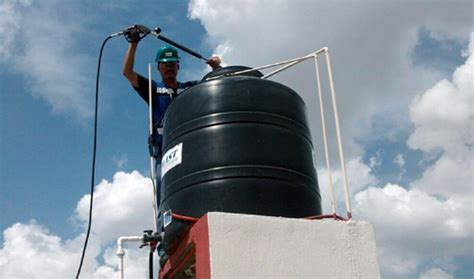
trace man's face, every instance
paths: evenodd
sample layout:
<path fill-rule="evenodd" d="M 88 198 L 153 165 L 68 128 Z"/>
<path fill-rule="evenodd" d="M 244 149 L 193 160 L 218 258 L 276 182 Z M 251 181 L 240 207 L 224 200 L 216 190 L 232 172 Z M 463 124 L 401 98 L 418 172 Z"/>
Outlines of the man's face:
<path fill-rule="evenodd" d="M 179 69 L 179 63 L 177 62 L 162 62 L 158 64 L 158 70 L 160 73 L 164 81 L 165 80 L 172 79 L 176 79 L 177 74 Z"/>

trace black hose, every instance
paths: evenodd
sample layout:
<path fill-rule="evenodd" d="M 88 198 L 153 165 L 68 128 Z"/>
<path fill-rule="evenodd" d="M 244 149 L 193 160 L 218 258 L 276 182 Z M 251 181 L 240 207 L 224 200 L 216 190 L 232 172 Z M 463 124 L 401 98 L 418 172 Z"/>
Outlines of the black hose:
<path fill-rule="evenodd" d="M 88 227 L 81 257 L 80 264 L 77 271 L 76 279 L 78 279 L 80 274 L 85 256 L 86 251 L 92 223 L 93 198 L 94 194 L 95 166 L 96 160 L 97 134 L 98 112 L 98 107 L 99 85 L 99 80 L 101 61 L 103 50 L 107 41 L 114 36 L 108 36 L 103 42 L 101 46 L 98 61 L 96 81 L 95 96 L 95 106 L 94 123 L 93 144 L 92 165 L 92 169 L 90 191 L 90 197 L 89 214 Z"/>
<path fill-rule="evenodd" d="M 152 249 L 150 249 L 149 256 L 149 279 L 153 279 L 153 255 L 154 253 Z"/>

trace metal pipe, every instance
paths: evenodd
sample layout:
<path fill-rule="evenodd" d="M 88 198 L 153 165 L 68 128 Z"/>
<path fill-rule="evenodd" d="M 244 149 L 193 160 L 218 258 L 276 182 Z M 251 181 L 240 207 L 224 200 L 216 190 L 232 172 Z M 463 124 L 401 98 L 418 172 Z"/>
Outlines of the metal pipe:
<path fill-rule="evenodd" d="M 326 166 L 328 173 L 329 184 L 330 188 L 331 200 L 331 206 L 334 216 L 336 213 L 335 198 L 333 186 L 332 175 L 329 158 L 328 146 L 327 141 L 327 136 L 325 122 L 325 117 L 323 103 L 322 93 L 320 79 L 318 59 L 317 53 L 314 56 L 316 75 L 317 83 L 317 87 L 319 99 L 320 111 L 322 126 L 323 138 L 324 150 L 325 154 Z"/>
<path fill-rule="evenodd" d="M 333 80 L 330 60 L 329 53 L 329 49 L 325 53 L 326 57 L 329 82 L 332 100 L 334 116 L 336 128 L 336 132 L 338 147 L 339 154 L 342 174 L 343 178 L 345 198 L 347 214 L 348 220 L 352 219 L 352 213 L 349 195 L 348 185 L 344 159 L 342 144 L 340 129 L 338 116 L 336 100 Z"/>
<path fill-rule="evenodd" d="M 123 258 L 125 254 L 125 252 L 123 249 L 123 243 L 135 241 L 136 242 L 143 242 L 144 237 L 142 236 L 123 236 L 118 238 L 117 243 L 117 250 L 116 254 L 119 258 L 119 267 L 120 279 L 124 279 L 124 265 Z"/>
<path fill-rule="evenodd" d="M 159 39 L 184 51 L 196 57 L 205 61 L 209 60 L 207 59 L 200 54 L 166 37 L 160 34 L 161 30 L 158 26 L 151 34 L 155 36 Z"/>
<path fill-rule="evenodd" d="M 182 45 L 177 43 L 166 37 L 161 35 L 157 35 L 157 38 L 178 48 L 200 59 L 207 61 L 207 59 L 205 58 L 200 54 Z"/>
<path fill-rule="evenodd" d="M 155 165 L 154 167 L 155 162 L 154 157 L 150 154 L 150 174 L 152 182 L 153 190 L 153 199 L 152 203 L 153 211 L 153 227 L 155 232 L 157 232 L 157 220 L 158 216 L 157 199 L 157 186 L 155 174 Z M 149 96 L 149 132 L 150 138 L 151 140 L 154 133 L 153 116 L 153 106 L 152 85 L 151 68 L 151 64 L 148 64 L 148 76 L 149 84 L 148 82 Z M 152 141 L 150 144 L 154 144 Z"/>

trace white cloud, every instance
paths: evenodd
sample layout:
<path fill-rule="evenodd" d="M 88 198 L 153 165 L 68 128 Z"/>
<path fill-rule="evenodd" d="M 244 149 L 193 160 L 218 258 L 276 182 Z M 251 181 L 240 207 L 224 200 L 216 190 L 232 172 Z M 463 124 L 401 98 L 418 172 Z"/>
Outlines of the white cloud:
<path fill-rule="evenodd" d="M 149 260 L 149 248 L 145 247 L 141 249 L 139 248 L 137 243 L 129 243 L 127 248 L 124 249 L 125 253 L 124 258 L 124 278 L 148 278 L 148 274 L 149 272 L 148 268 Z M 95 275 L 99 274 L 104 278 L 111 278 L 113 274 L 118 279 L 118 259 L 116 255 L 116 247 L 108 247 L 103 254 L 104 265 L 100 267 L 95 271 Z M 157 260 L 154 265 L 154 274 L 157 274 L 158 270 Z M 155 261 L 156 259 L 156 253 L 155 255 Z"/>
<path fill-rule="evenodd" d="M 474 67 L 472 52 L 474 41 L 473 33 L 470 45 L 471 54 L 464 65 L 460 66 L 454 73 L 452 82 L 445 80 L 441 81 L 421 95 L 415 98 L 411 106 L 411 118 L 416 127 L 408 140 L 408 144 L 430 154 L 441 152 L 441 156 L 432 167 L 425 170 L 421 179 L 412 183 L 409 189 L 396 185 L 388 184 L 382 188 L 369 188 L 360 192 L 355 195 L 355 215 L 370 220 L 375 223 L 381 266 L 384 274 L 390 277 L 403 277 L 413 275 L 420 266 L 430 261 L 438 261 L 449 260 L 456 256 L 472 255 L 472 240 L 474 236 L 474 226 L 471 222 L 474 218 L 473 206 L 474 202 L 473 183 L 472 121 L 473 117 L 472 107 L 474 91 L 472 79 Z M 419 278 L 451 278 L 452 274 L 439 267 L 434 267 L 421 273 Z M 403 165 L 401 159 L 396 161 Z"/>
<path fill-rule="evenodd" d="M 441 157 L 434 165 L 424 172 L 422 179 L 412 183 L 412 185 L 433 194 L 440 195 L 444 197 L 458 196 L 473 195 L 473 182 L 474 180 L 472 172 L 474 168 L 472 157 L 461 159 L 451 158 L 448 156 Z M 472 150 L 471 152 L 467 152 L 467 154 L 472 154 Z"/>
<path fill-rule="evenodd" d="M 471 21 L 470 4 L 466 2 L 448 3 L 437 2 L 428 4 L 424 2 L 410 3 L 410 9 L 406 10 L 406 2 L 395 1 L 389 2 L 346 2 L 342 5 L 338 3 L 309 1 L 238 1 L 230 3 L 219 1 L 194 0 L 189 3 L 189 18 L 200 20 L 212 42 L 218 42 L 215 53 L 220 49 L 226 49 L 223 59 L 226 63 L 259 66 L 303 55 L 325 46 L 330 47 L 340 116 L 347 154 L 360 155 L 357 145 L 353 144 L 354 137 L 363 138 L 372 137 L 370 127 L 373 115 L 380 114 L 395 113 L 394 117 L 404 117 L 405 122 L 401 123 L 404 130 L 409 128 L 406 109 L 414 94 L 421 91 L 434 82 L 435 75 L 426 69 L 414 68 L 409 58 L 409 54 L 417 42 L 417 33 L 420 28 L 425 27 L 441 33 L 448 33 L 457 38 L 465 38 L 472 26 Z M 311 124 L 312 133 L 314 138 L 320 134 L 318 129 L 319 117 L 317 99 L 315 93 L 314 66 L 309 62 L 276 78 L 301 94 L 309 109 Z M 332 137 L 329 142 L 336 142 Z"/>
<path fill-rule="evenodd" d="M 4 66 L 17 71 L 22 74 L 27 82 L 28 92 L 50 104 L 54 113 L 64 113 L 74 116 L 79 119 L 90 117 L 93 111 L 91 106 L 92 100 L 91 96 L 93 75 L 94 63 L 91 57 L 81 52 L 78 46 L 80 38 L 84 37 L 84 20 L 76 11 L 74 5 L 65 4 L 61 1 L 36 2 L 32 4 L 27 1 L 6 1 L 0 5 L 0 32 L 8 36 L 2 36 L 2 42 L 0 42 L 0 57 Z"/>
<path fill-rule="evenodd" d="M 469 61 L 454 74 L 453 82 L 443 81 L 414 100 L 416 94 L 424 91 L 439 80 L 438 71 L 414 67 L 409 55 L 417 43 L 419 29 L 425 28 L 440 38 L 444 36 L 464 40 L 472 30 L 472 7 L 470 2 L 410 2 L 410 9 L 406 9 L 407 2 L 346 2 L 342 5 L 335 3 L 307 1 L 245 1 L 231 2 L 195 0 L 189 4 L 189 17 L 200 20 L 208 33 L 209 41 L 218 43 L 216 50 L 227 49 L 222 58 L 226 63 L 257 66 L 304 55 L 323 46 L 330 47 L 344 143 L 348 160 L 348 177 L 351 193 L 355 193 L 354 217 L 374 221 L 380 256 L 380 262 L 384 277 L 400 277 L 415 276 L 421 264 L 442 258 L 469 253 L 469 241 L 473 238 L 472 219 L 472 137 L 472 73 Z M 382 188 L 373 188 L 378 179 L 370 173 L 371 168 L 381 164 L 383 158 L 375 156 L 370 159 L 371 167 L 360 163 L 361 149 L 352 143 L 357 139 L 369 139 L 384 137 L 396 141 L 396 134 L 407 133 L 414 123 L 415 131 L 408 142 L 411 147 L 429 152 L 426 156 L 443 153 L 433 167 L 424 172 L 422 179 L 407 189 L 390 184 Z M 300 93 L 307 104 L 313 138 L 317 147 L 320 133 L 318 105 L 314 85 L 314 66 L 310 62 L 276 78 Z M 375 116 L 382 115 L 397 127 L 373 133 L 370 128 Z M 328 211 L 327 173 L 321 168 L 319 175 L 324 209 Z M 336 169 L 334 176 L 335 184 L 341 185 L 341 172 Z M 395 161 L 402 167 L 405 158 L 400 156 Z M 330 108 L 329 99 L 325 94 L 325 105 Z M 329 142 L 334 144 L 337 140 L 330 135 Z M 425 271 L 424 276 L 437 271 Z M 337 197 L 344 197 L 338 189 Z M 443 194 L 442 200 L 434 194 Z"/>
<path fill-rule="evenodd" d="M 81 278 L 92 278 L 97 279 L 118 278 L 118 259 L 115 254 L 116 250 L 115 242 L 119 236 L 128 235 L 141 235 L 144 229 L 148 229 L 152 227 L 151 200 L 152 193 L 150 181 L 135 171 L 131 173 L 119 172 L 114 175 L 114 180 L 110 183 L 104 180 L 96 186 L 92 229 L 85 260 L 81 273 Z M 17 223 L 5 230 L 3 247 L 0 251 L 0 267 L 3 277 L 12 279 L 33 278 L 70 278 L 76 274 L 85 237 L 85 232 L 70 240 L 64 240 L 50 232 L 35 221 L 25 224 Z M 125 278 L 146 278 L 148 273 L 148 248 L 138 249 L 139 243 L 130 243 L 125 245 Z M 88 216 L 89 195 L 85 195 L 78 203 L 75 218 L 80 221 L 85 230 Z M 158 267 L 155 263 L 155 273 Z M 98 261 L 101 256 L 102 261 Z"/>
<path fill-rule="evenodd" d="M 393 162 L 401 168 L 403 168 L 405 164 L 405 160 L 403 154 L 398 154 L 395 158 Z"/>
<path fill-rule="evenodd" d="M 439 268 L 432 268 L 420 274 L 420 279 L 452 279 L 453 277 L 452 275 L 443 270 Z"/>
<path fill-rule="evenodd" d="M 0 43 L 0 60 L 6 59 L 10 57 L 11 53 L 12 45 L 14 41 L 15 36 L 11 36 L 16 33 L 20 27 L 20 23 L 22 20 L 22 14 L 18 10 L 24 8 L 22 7 L 30 5 L 27 1 L 16 2 L 6 2 L 0 3 L 0 34 L 4 34 Z"/>
<path fill-rule="evenodd" d="M 377 180 L 370 172 L 370 168 L 361 162 L 361 158 L 355 158 L 346 162 L 346 173 L 348 178 L 349 194 L 352 196 L 363 189 L 376 184 Z M 334 188 L 334 192 L 337 208 L 337 214 L 345 216 L 345 210 L 343 180 L 342 173 L 339 166 L 336 168 L 331 168 L 332 179 Z M 332 213 L 330 196 L 331 197 L 329 178 L 329 174 L 326 168 L 322 168 L 317 171 L 318 175 L 319 185 L 322 198 L 322 204 L 324 213 Z"/>
<path fill-rule="evenodd" d="M 113 163 L 116 165 L 117 169 L 122 169 L 127 166 L 128 162 L 128 158 L 127 155 L 123 154 L 121 155 L 113 156 L 112 159 Z"/>
<path fill-rule="evenodd" d="M 152 199 L 153 195 L 153 189 L 149 178 L 144 177 L 135 170 L 131 173 L 118 172 L 114 175 L 112 183 L 104 180 L 95 187 L 94 198 L 94 203 L 93 220 L 96 220 L 92 228 L 92 232 L 100 238 L 101 243 L 105 244 L 124 235 L 141 235 L 145 229 L 153 229 Z M 86 195 L 80 199 L 77 205 L 76 212 L 78 219 L 85 224 L 88 219 L 90 195 Z"/>
<path fill-rule="evenodd" d="M 408 57 L 417 41 L 417 33 L 420 28 L 427 28 L 439 35 L 449 33 L 450 37 L 465 38 L 472 27 L 469 3 L 411 3 L 408 11 L 405 2 L 348 2 L 343 5 L 305 1 L 242 1 L 231 3 L 215 1 L 196 0 L 190 2 L 189 16 L 201 21 L 212 40 L 220 42 L 217 48 L 227 48 L 223 60 L 230 64 L 244 64 L 256 66 L 303 55 L 320 47 L 327 46 L 331 48 L 340 115 L 347 152 L 353 159 L 356 146 L 346 145 L 355 138 L 369 138 L 381 135 L 370 135 L 369 125 L 373 115 L 388 115 L 388 118 L 404 119 L 405 122 L 394 121 L 407 129 L 411 126 L 406 111 L 416 92 L 422 92 L 434 82 L 436 75 L 426 70 L 414 67 Z M 402 276 L 413 274 L 421 263 L 426 262 L 427 254 L 439 259 L 438 247 L 450 256 L 465 253 L 473 232 L 469 221 L 472 216 L 472 183 L 472 162 L 460 158 L 462 152 L 456 152 L 456 157 L 446 154 L 473 143 L 465 139 L 470 137 L 472 119 L 467 112 L 472 104 L 472 72 L 460 69 L 454 74 L 453 84 L 443 81 L 433 88 L 431 92 L 444 91 L 441 96 L 434 98 L 435 93 L 427 92 L 412 103 L 410 115 L 416 129 L 409 142 L 412 147 L 420 148 L 424 151 L 432 147 L 445 152 L 433 168 L 425 172 L 424 177 L 417 185 L 408 190 L 396 185 L 388 185 L 381 189 L 370 187 L 377 179 L 370 175 L 370 168 L 355 160 L 347 159 L 355 165 L 352 172 L 348 162 L 348 177 L 352 193 L 360 192 L 355 196 L 354 216 L 371 220 L 375 223 L 381 254 L 381 266 L 386 274 Z M 318 119 L 314 91 L 313 75 L 311 65 L 301 70 L 294 70 L 291 75 L 283 76 L 278 79 L 300 92 L 308 106 L 310 119 Z M 324 193 L 327 177 L 325 170 L 319 170 L 324 208 L 328 208 L 327 201 L 329 195 Z M 452 197 L 453 190 L 442 190 L 456 188 L 459 193 L 471 194 L 468 198 Z M 318 121 L 312 121 L 312 136 L 319 135 Z M 371 168 L 380 165 L 382 158 L 372 157 Z M 445 200 L 439 200 L 431 195 L 437 192 L 445 193 Z M 454 94 L 460 86 L 469 94 Z M 340 185 L 340 172 L 335 171 L 335 182 Z M 404 157 L 398 157 L 397 163 L 403 166 Z M 473 158 L 471 152 L 466 152 L 464 157 Z M 470 73 L 471 79 L 466 78 L 462 72 Z M 381 131 L 388 135 L 392 131 Z M 437 181 L 439 175 L 445 179 Z"/>
<path fill-rule="evenodd" d="M 472 128 L 473 112 L 472 108 L 474 92 L 474 82 L 472 78 L 474 75 L 474 57 L 471 56 L 466 62 L 466 64 L 457 69 L 453 77 L 453 82 L 446 80 L 442 80 L 424 94 L 416 97 L 411 106 L 411 118 L 416 127 L 416 131 L 410 137 L 408 142 L 411 147 L 420 149 L 428 152 L 434 149 L 441 148 L 450 153 L 460 153 L 467 147 L 463 144 L 471 145 L 474 144 L 473 139 Z"/>
<path fill-rule="evenodd" d="M 397 178 L 397 181 L 400 181 L 403 176 L 406 172 L 405 165 L 405 160 L 403 154 L 399 154 L 394 158 L 393 163 L 395 164 L 400 168 L 400 172 Z"/>
<path fill-rule="evenodd" d="M 465 196 L 467 194 L 473 195 L 473 185 L 474 177 L 472 173 L 474 166 L 474 154 L 473 150 L 474 142 L 473 126 L 474 114 L 473 106 L 474 100 L 474 61 L 474 33 L 472 33 L 468 52 L 470 55 L 463 66 L 458 67 L 453 75 L 452 81 L 442 80 L 423 94 L 415 98 L 410 108 L 412 121 L 415 125 L 415 130 L 408 140 L 408 144 L 413 148 L 416 148 L 431 154 L 441 151 L 443 155 L 432 167 L 425 172 L 422 179 L 413 185 L 419 187 L 430 193 L 449 197 L 453 195 Z"/>
<path fill-rule="evenodd" d="M 189 14 L 201 21 L 213 40 L 219 42 L 215 52 L 220 53 L 228 64 L 244 64 L 255 66 L 302 55 L 325 45 L 331 47 L 343 134 L 349 142 L 357 136 L 368 136 L 368 127 L 374 113 L 388 114 L 401 108 L 400 114 L 404 113 L 414 95 L 433 84 L 433 75 L 421 69 L 414 69 L 408 58 L 410 50 L 416 42 L 416 32 L 422 26 L 461 38 L 472 29 L 472 15 L 469 3 L 412 3 L 407 11 L 405 2 L 380 3 L 368 2 L 348 2 L 343 5 L 308 1 L 241 1 L 237 2 L 191 1 Z M 351 193 L 355 193 L 354 217 L 374 221 L 383 274 L 404 277 L 412 274 L 427 260 L 468 254 L 473 235 L 472 188 L 472 55 L 467 62 L 454 73 L 452 81 L 443 80 L 412 102 L 410 116 L 416 129 L 409 141 L 410 146 L 430 153 L 441 149 L 442 157 L 410 188 L 389 184 L 382 188 L 373 188 L 378 179 L 370 174 L 370 168 L 361 163 L 359 157 L 349 156 L 348 171 Z M 71 30 L 81 30 L 75 23 L 75 15 L 52 13 L 59 2 L 35 4 L 35 10 L 24 6 L 3 4 L 4 12 L 0 18 L 0 26 L 10 26 L 15 34 L 15 42 L 21 42 L 23 47 L 15 51 L 15 61 L 9 61 L 30 80 L 33 93 L 50 103 L 57 112 L 71 111 L 82 117 L 91 115 L 85 96 L 87 84 L 84 79 L 91 64 L 85 56 L 72 55 L 75 41 L 69 34 Z M 94 215 L 92 242 L 87 257 L 102 255 L 105 263 L 101 266 L 92 259 L 83 270 L 94 278 L 105 278 L 115 275 L 114 248 L 102 247 L 123 234 L 140 234 L 142 229 L 151 227 L 151 184 L 142 175 L 135 173 L 116 173 L 112 182 L 104 181 L 97 186 Z M 31 278 L 33 271 L 20 264 L 21 255 L 28 256 L 32 267 L 44 267 L 49 264 L 56 272 L 54 277 L 70 277 L 75 271 L 83 236 L 64 241 L 35 224 L 16 224 L 5 231 L 5 243 L 0 252 L 0 266 L 13 278 Z M 300 92 L 308 105 L 310 119 L 317 117 L 313 84 L 309 82 L 313 70 L 311 65 L 294 71 L 297 75 L 291 77 L 283 75 L 280 79 Z M 83 225 L 87 219 L 88 195 L 78 201 L 76 217 Z M 421 273 L 420 277 L 434 275 L 449 275 L 445 269 L 434 267 Z M 13 41 L 4 40 L 0 44 L 4 57 L 11 57 L 13 53 L 2 46 L 11 46 Z M 141 259 L 146 251 L 129 252 L 130 258 Z M 341 182 L 340 172 L 336 169 L 334 176 L 337 184 Z M 319 170 L 321 181 L 325 179 L 324 170 Z M 136 273 L 135 278 L 142 277 L 143 269 Z M 19 38 L 18 29 L 26 30 Z M 19 14 L 17 9 L 23 8 L 27 11 Z M 34 245 L 17 245 L 17 243 L 34 243 Z M 63 266 L 63 259 L 72 259 Z M 37 34 L 51 35 L 38 38 Z M 345 149 L 352 154 L 352 148 Z"/>
<path fill-rule="evenodd" d="M 62 241 L 61 238 L 48 232 L 45 228 L 33 221 L 27 224 L 23 224 L 17 223 L 4 231 L 4 240 L 3 247 L 0 251 L 0 268 L 2 271 L 2 277 L 14 279 L 19 278 L 67 278 L 72 277 L 78 266 L 83 240 L 83 235 L 69 241 Z M 100 250 L 98 242 L 91 238 L 88 250 L 88 256 L 84 264 L 85 279 L 98 264 L 93 260 Z"/>
<path fill-rule="evenodd" d="M 382 188 L 371 187 L 356 194 L 354 206 L 357 218 L 370 220 L 374 223 L 382 271 L 387 277 L 404 277 L 412 275 L 421 264 L 440 258 L 451 257 L 472 253 L 470 245 L 473 235 L 472 214 L 470 210 L 472 206 L 472 198 L 461 199 L 453 198 L 445 201 L 439 200 L 433 196 L 416 188 L 408 190 L 397 185 L 388 184 Z"/>
<path fill-rule="evenodd" d="M 379 167 L 382 163 L 382 159 L 383 161 L 381 154 L 381 150 L 377 150 L 375 156 L 371 156 L 369 159 L 369 167 L 372 169 L 376 167 Z"/>

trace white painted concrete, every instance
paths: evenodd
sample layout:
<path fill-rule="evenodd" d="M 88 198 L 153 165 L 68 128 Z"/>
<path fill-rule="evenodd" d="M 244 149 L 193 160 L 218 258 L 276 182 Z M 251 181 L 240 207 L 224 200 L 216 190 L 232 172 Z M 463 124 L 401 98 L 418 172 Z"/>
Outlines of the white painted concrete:
<path fill-rule="evenodd" d="M 213 279 L 224 278 L 380 278 L 373 227 L 370 223 L 359 221 L 344 222 L 332 220 L 309 220 L 213 212 L 208 214 L 208 220 L 210 247 L 211 275 Z"/>

